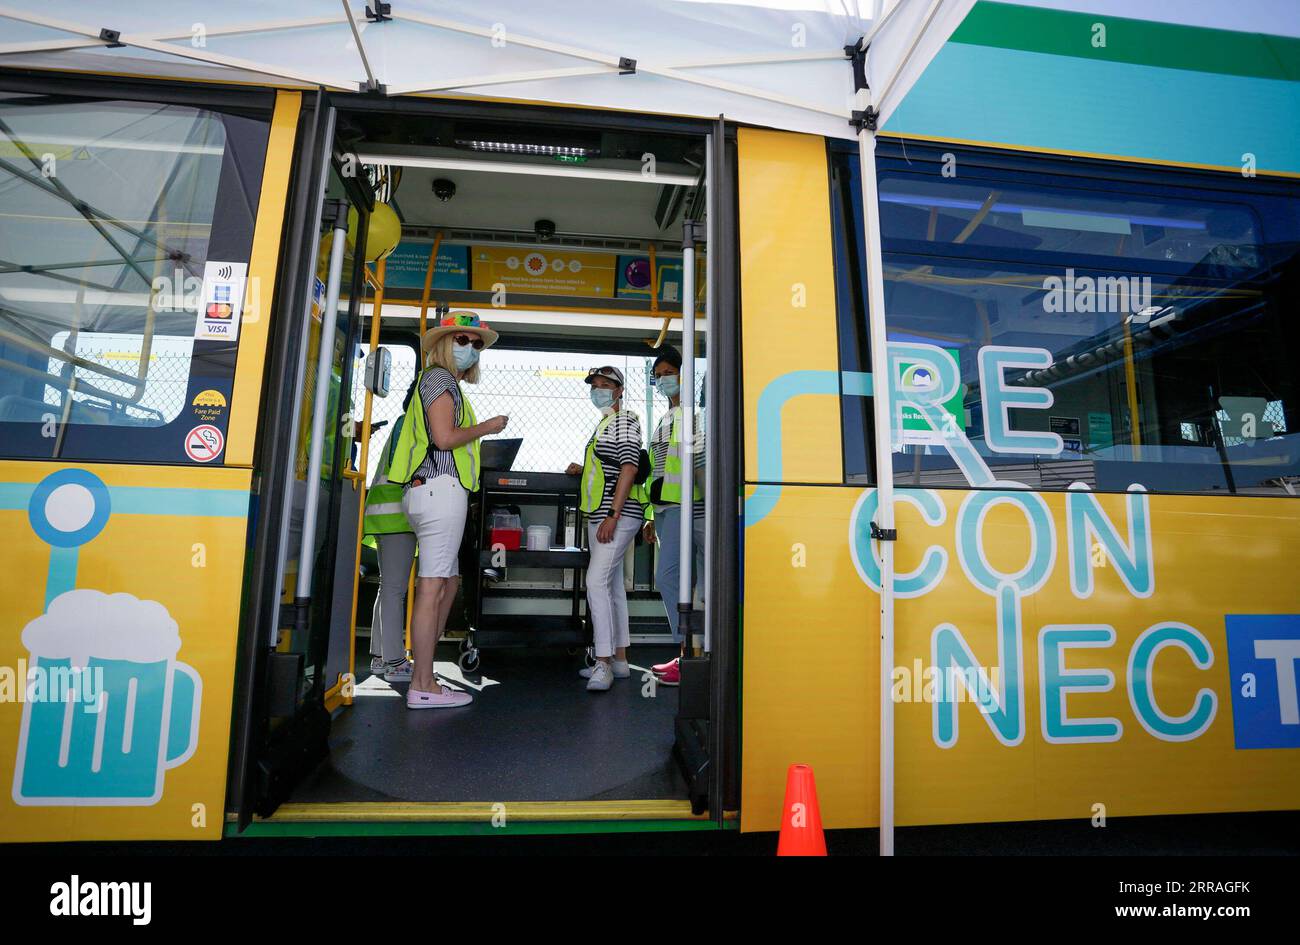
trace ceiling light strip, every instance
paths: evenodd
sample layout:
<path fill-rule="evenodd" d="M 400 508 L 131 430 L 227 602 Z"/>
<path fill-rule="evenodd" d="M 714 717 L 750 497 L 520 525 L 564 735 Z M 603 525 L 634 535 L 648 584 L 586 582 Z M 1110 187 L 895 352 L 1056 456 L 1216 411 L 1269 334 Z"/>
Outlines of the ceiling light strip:
<path fill-rule="evenodd" d="M 659 172 L 644 175 L 640 170 L 626 170 L 603 168 L 593 168 L 588 165 L 546 165 L 496 161 L 419 156 L 361 151 L 355 154 L 362 163 L 381 164 L 442 170 L 497 173 L 535 176 L 606 180 L 656 185 L 671 184 L 681 186 L 693 186 L 698 182 L 695 175 Z"/>

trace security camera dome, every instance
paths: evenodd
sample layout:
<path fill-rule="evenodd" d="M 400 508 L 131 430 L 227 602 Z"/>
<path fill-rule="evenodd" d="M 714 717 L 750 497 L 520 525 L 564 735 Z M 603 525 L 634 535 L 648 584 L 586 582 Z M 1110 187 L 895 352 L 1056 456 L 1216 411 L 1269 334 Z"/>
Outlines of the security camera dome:
<path fill-rule="evenodd" d="M 442 202 L 447 202 L 456 194 L 456 186 L 454 182 L 448 179 L 442 178 L 438 178 L 433 181 L 432 187 L 434 195 Z"/>

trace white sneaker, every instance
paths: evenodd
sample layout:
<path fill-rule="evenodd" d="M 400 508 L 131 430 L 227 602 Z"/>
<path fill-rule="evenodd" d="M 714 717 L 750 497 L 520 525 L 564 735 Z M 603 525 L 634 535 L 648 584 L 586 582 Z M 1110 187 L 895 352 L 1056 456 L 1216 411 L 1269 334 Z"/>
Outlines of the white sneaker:
<path fill-rule="evenodd" d="M 413 671 L 413 663 L 408 659 L 403 658 L 401 662 L 393 666 L 385 666 L 383 674 L 385 681 L 390 682 L 408 682 L 412 679 Z"/>
<path fill-rule="evenodd" d="M 474 700 L 469 693 L 436 684 L 434 692 L 419 691 L 413 688 L 408 690 L 406 700 L 408 709 L 416 709 L 454 707 L 458 707 L 470 704 Z"/>
<path fill-rule="evenodd" d="M 588 691 L 607 691 L 611 687 L 614 675 L 609 663 L 598 660 L 596 664 L 592 669 L 586 687 Z"/>
<path fill-rule="evenodd" d="M 609 665 L 612 667 L 612 674 L 614 678 L 628 678 L 630 674 L 629 662 L 612 659 Z M 584 668 L 579 671 L 579 675 L 583 678 L 591 679 L 593 668 Z"/>

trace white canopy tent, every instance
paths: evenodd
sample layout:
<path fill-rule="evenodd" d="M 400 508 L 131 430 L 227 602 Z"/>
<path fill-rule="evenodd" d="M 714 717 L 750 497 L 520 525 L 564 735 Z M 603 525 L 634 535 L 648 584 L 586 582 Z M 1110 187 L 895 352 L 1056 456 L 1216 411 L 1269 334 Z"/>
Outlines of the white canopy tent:
<path fill-rule="evenodd" d="M 899 99 L 972 6 L 974 0 L 648 0 L 595 4 L 541 4 L 510 0 L 473 4 L 443 0 L 390 0 L 385 14 L 359 0 L 249 0 L 98 3 L 94 0 L 53 0 L 38 6 L 0 6 L 0 65 L 356 91 L 370 89 L 386 94 L 487 97 L 711 118 L 723 114 L 734 121 L 837 137 L 853 137 L 848 120 L 854 97 L 844 50 L 865 35 L 873 35 L 872 73 Z M 922 22 L 928 25 L 924 36 L 914 48 L 910 32 Z M 891 84 L 885 80 L 904 59 L 909 64 Z"/>

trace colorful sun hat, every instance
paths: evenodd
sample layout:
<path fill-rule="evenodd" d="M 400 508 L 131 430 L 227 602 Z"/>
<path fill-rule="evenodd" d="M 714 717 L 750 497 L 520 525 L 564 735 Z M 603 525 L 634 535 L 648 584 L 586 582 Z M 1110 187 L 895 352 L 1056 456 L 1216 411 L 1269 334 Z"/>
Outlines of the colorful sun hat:
<path fill-rule="evenodd" d="M 421 343 L 422 350 L 426 355 L 438 340 L 448 334 L 465 332 L 478 334 L 483 340 L 485 348 L 494 344 L 500 335 L 485 323 L 481 322 L 478 315 L 468 311 L 460 310 L 450 312 L 436 325 L 426 330 Z"/>

